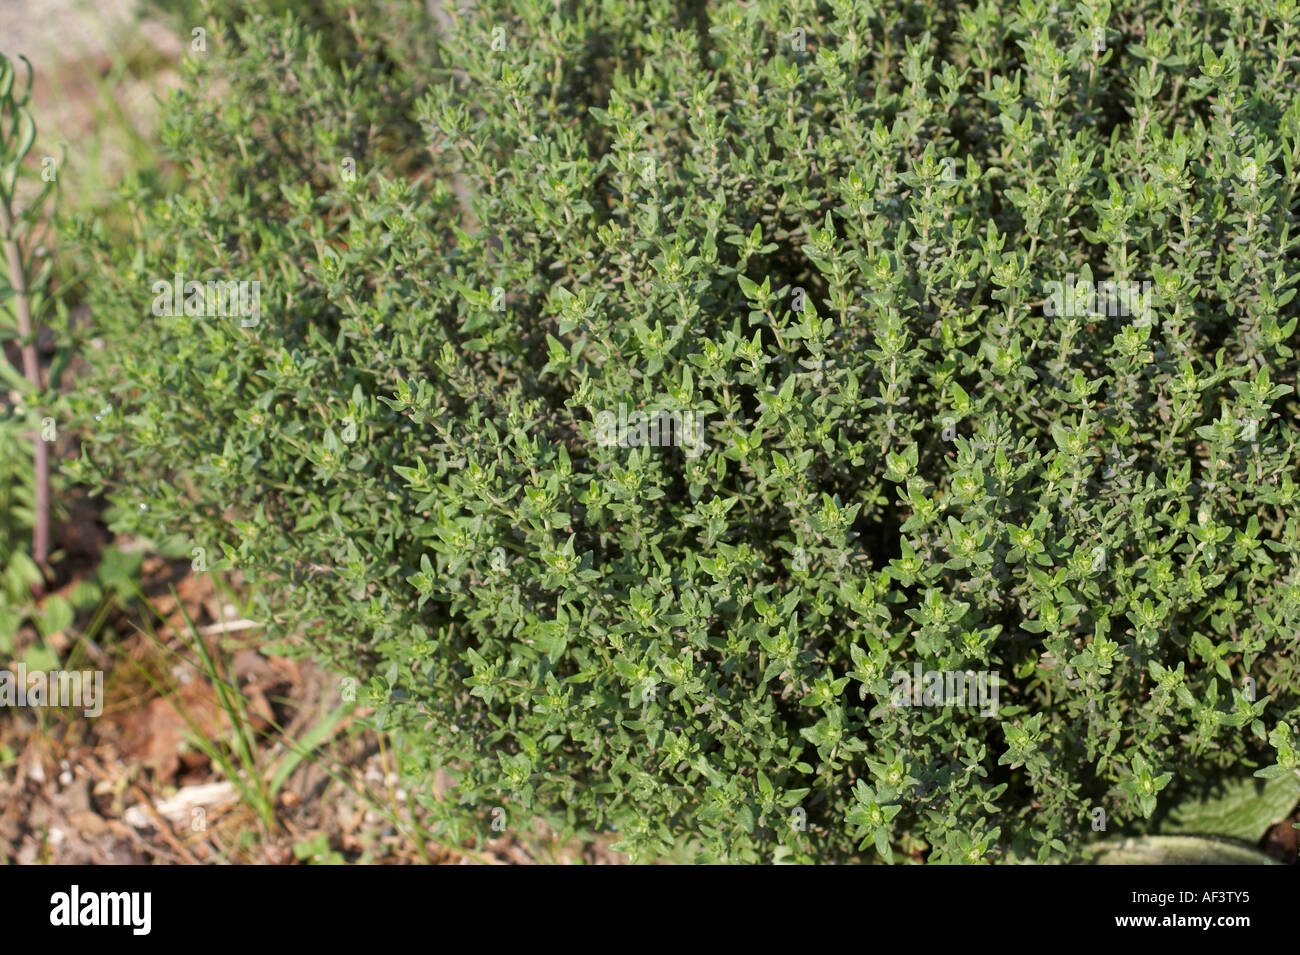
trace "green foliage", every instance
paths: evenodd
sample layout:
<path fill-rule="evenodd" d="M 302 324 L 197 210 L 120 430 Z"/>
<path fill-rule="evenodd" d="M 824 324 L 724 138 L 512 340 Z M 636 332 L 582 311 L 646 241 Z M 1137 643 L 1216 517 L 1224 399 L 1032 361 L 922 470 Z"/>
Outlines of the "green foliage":
<path fill-rule="evenodd" d="M 1093 824 L 1140 831 L 1179 783 L 1287 773 L 1298 765 L 1286 725 L 1300 717 L 1294 225 L 1300 130 L 1294 2 L 1127 5 L 786 3 L 514 3 L 431 20 L 421 5 L 323 4 L 328 40 L 293 18 L 267 15 L 211 37 L 166 108 L 162 140 L 188 177 L 177 194 L 136 193 L 130 244 L 81 236 L 98 270 L 96 333 L 113 342 L 85 387 L 86 450 L 73 475 L 111 487 L 115 522 L 181 554 L 199 547 L 250 581 L 275 632 L 354 675 L 381 725 L 402 740 L 403 773 L 452 840 L 546 818 L 559 832 L 613 833 L 633 858 L 805 861 L 1071 859 L 1105 836 Z M 154 284 L 183 280 L 261 282 L 261 318 L 151 314 Z M 900 676 L 968 672 L 998 676 L 990 711 L 917 688 L 898 694 Z M 455 781 L 446 797 L 431 786 L 439 768 Z"/>
<path fill-rule="evenodd" d="M 33 473 L 26 417 L 10 413 L 0 420 L 0 656 L 14 651 L 13 638 L 23 621 L 33 609 L 32 588 L 42 582 L 42 575 L 30 556 Z"/>

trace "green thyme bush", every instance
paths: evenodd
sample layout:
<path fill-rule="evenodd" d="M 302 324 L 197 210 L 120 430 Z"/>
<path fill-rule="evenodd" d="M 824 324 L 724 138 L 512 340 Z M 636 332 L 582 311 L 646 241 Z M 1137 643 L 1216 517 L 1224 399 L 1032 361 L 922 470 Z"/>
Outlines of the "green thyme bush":
<path fill-rule="evenodd" d="M 324 4 L 329 31 L 278 14 L 214 28 L 167 107 L 163 140 L 188 182 L 176 195 L 127 188 L 138 232 L 127 245 L 81 236 L 97 267 L 96 334 L 111 343 L 85 387 L 86 451 L 74 474 L 109 488 L 114 522 L 210 569 L 236 568 L 258 593 L 276 639 L 295 639 L 354 678 L 382 724 L 399 735 L 415 795 L 456 839 L 546 819 L 563 832 L 611 833 L 632 857 L 756 861 L 1073 859 L 1108 833 L 1153 828 L 1179 792 L 1225 779 L 1287 776 L 1298 764 L 1289 728 L 1299 716 L 1295 209 L 1300 142 L 1295 1 L 1082 3 L 548 2 L 515 0 L 426 14 L 424 4 Z M 259 282 L 237 308 L 188 282 Z M 969 674 L 980 696 L 953 697 L 954 674 Z M 455 785 L 435 794 L 436 769 Z"/>

